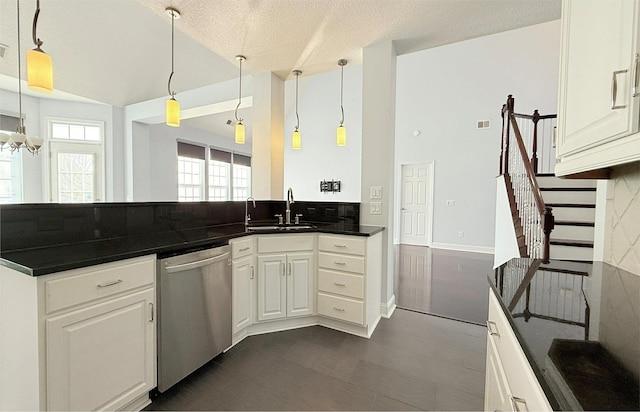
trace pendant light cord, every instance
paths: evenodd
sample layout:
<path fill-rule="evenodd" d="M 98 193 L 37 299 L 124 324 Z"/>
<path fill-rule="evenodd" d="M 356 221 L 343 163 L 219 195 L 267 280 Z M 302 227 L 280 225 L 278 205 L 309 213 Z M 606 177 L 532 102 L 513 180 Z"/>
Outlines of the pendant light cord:
<path fill-rule="evenodd" d="M 175 96 L 175 91 L 171 92 L 171 83 L 172 77 L 174 74 L 174 29 L 175 13 L 174 11 L 170 11 L 172 23 L 171 44 L 171 72 L 168 81 L 168 90 L 169 94 L 173 99 Z"/>
<path fill-rule="evenodd" d="M 243 119 L 238 117 L 238 110 L 241 104 L 242 82 L 242 63 L 245 58 L 240 56 L 236 56 L 239 62 L 239 92 L 238 103 L 235 110 L 235 118 L 237 122 L 241 123 Z"/>
<path fill-rule="evenodd" d="M 341 65 L 341 80 L 340 95 L 340 99 L 341 117 L 340 126 L 343 126 L 344 120 L 343 98 L 343 81 L 344 69 L 344 65 Z"/>
<path fill-rule="evenodd" d="M 24 124 L 24 120 L 22 112 L 22 93 L 21 70 L 21 53 L 20 30 L 20 13 L 19 0 L 16 0 L 17 6 L 17 28 L 18 32 L 17 41 L 17 53 L 18 67 L 19 89 L 19 105 L 20 121 L 17 132 L 24 134 L 25 129 Z M 39 0 L 38 3 L 38 8 L 36 14 L 35 19 L 36 21 L 39 11 Z M 34 43 L 35 41 L 35 21 L 34 23 Z"/>
<path fill-rule="evenodd" d="M 298 80 L 300 73 L 300 71 L 294 71 L 294 73 L 296 76 L 296 92 L 295 109 L 296 117 L 297 121 L 295 129 L 297 131 L 299 128 L 299 124 L 298 105 Z"/>
<path fill-rule="evenodd" d="M 44 43 L 38 38 L 37 37 L 37 23 L 40 12 L 40 2 L 41 1 L 37 0 L 36 5 L 36 9 L 33 22 L 32 30 L 32 34 L 33 42 L 36 46 L 36 50 L 41 51 L 40 46 Z"/>

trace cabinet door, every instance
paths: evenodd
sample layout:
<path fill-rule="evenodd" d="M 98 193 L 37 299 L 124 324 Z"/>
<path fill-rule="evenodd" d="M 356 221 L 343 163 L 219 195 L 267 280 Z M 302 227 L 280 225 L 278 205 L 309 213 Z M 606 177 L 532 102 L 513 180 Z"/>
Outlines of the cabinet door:
<path fill-rule="evenodd" d="M 485 388 L 484 411 L 509 411 L 514 409 L 511 405 L 509 389 L 506 377 L 497 352 L 495 345 L 489 336 L 487 342 L 486 374 L 485 379 Z"/>
<path fill-rule="evenodd" d="M 253 257 L 247 257 L 238 260 L 234 260 L 232 264 L 232 287 L 233 293 L 232 308 L 232 314 L 233 332 L 234 334 L 252 324 L 252 308 L 254 276 Z"/>
<path fill-rule="evenodd" d="M 312 315 L 314 311 L 314 284 L 313 280 L 314 266 L 313 253 L 309 252 L 290 254 L 287 255 L 287 315 L 289 317 Z"/>
<path fill-rule="evenodd" d="M 155 295 L 152 288 L 91 306 L 46 320 L 47 380 L 47 410 L 116 410 L 154 388 L 156 373 L 154 302 Z"/>
<path fill-rule="evenodd" d="M 286 255 L 268 255 L 258 256 L 258 321 L 283 318 L 287 317 L 286 316 Z"/>
<path fill-rule="evenodd" d="M 632 97 L 632 91 L 637 80 L 636 68 L 638 9 L 638 0 L 566 0 L 563 5 L 562 50 L 560 76 L 558 126 L 559 133 L 557 153 L 559 158 L 573 154 L 637 132 L 638 128 L 638 97 Z M 615 93 L 615 108 L 611 107 Z"/>

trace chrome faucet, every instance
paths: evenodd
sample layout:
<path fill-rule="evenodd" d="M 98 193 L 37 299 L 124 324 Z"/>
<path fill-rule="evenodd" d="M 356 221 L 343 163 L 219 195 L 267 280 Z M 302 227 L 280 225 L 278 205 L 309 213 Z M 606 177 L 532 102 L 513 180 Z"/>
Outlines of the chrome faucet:
<path fill-rule="evenodd" d="M 287 194 L 286 208 L 285 215 L 285 221 L 287 225 L 291 224 L 291 215 L 290 204 L 295 203 L 293 195 L 293 191 L 292 188 L 289 188 Z"/>
<path fill-rule="evenodd" d="M 246 200 L 245 207 L 245 225 L 248 226 L 251 219 L 251 217 L 249 213 L 248 212 L 248 207 L 249 201 L 252 201 L 254 210 L 256 208 L 256 204 L 254 198 L 250 197 L 249 196 Z"/>

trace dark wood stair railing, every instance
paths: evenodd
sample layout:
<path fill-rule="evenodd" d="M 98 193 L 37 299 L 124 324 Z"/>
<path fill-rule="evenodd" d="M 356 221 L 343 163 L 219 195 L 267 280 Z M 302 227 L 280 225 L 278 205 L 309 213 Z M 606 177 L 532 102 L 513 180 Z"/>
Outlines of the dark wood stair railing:
<path fill-rule="evenodd" d="M 500 156 L 500 172 L 507 177 L 506 181 L 511 183 L 511 191 L 514 195 L 509 197 L 510 203 L 514 217 L 514 225 L 517 233 L 521 232 L 524 236 L 518 238 L 522 257 L 528 257 L 540 259 L 545 263 L 549 262 L 550 234 L 554 226 L 554 219 L 551 208 L 544 203 L 536 178 L 536 170 L 532 164 L 537 164 L 537 122 L 544 117 L 535 112 L 530 118 L 534 123 L 534 134 L 532 154 L 530 159 L 514 113 L 514 98 L 509 94 L 506 104 L 502 107 L 502 148 Z M 526 247 L 527 254 L 523 254 L 522 242 Z M 516 211 L 520 222 L 516 222 L 515 215 Z M 551 118 L 556 115 L 548 115 L 544 118 Z M 512 141 L 511 130 L 513 130 L 513 143 Z M 518 115 L 525 118 L 529 115 Z"/>

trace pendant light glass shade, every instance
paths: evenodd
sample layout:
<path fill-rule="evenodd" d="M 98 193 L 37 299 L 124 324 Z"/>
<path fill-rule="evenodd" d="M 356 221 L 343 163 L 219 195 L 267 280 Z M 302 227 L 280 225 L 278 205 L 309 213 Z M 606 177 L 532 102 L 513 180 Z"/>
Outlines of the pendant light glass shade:
<path fill-rule="evenodd" d="M 165 122 L 167 126 L 176 127 L 180 127 L 180 104 L 175 98 L 175 91 L 171 91 L 171 81 L 174 74 L 174 20 L 181 17 L 179 11 L 172 7 L 168 7 L 164 10 L 171 16 L 171 72 L 168 81 L 167 87 L 170 97 L 166 102 L 165 118 L 166 117 Z"/>
<path fill-rule="evenodd" d="M 336 143 L 337 141 L 337 146 L 345 146 L 346 144 L 346 129 L 343 125 L 339 125 L 337 128 L 337 136 Z"/>
<path fill-rule="evenodd" d="M 298 130 L 294 130 L 294 131 L 292 134 L 292 148 L 295 149 L 300 149 L 301 145 L 301 138 L 300 133 Z"/>
<path fill-rule="evenodd" d="M 42 92 L 53 92 L 52 60 L 50 56 L 39 49 L 27 50 L 26 60 L 27 64 L 27 79 L 28 85 L 31 89 Z"/>
<path fill-rule="evenodd" d="M 244 124 L 240 123 L 237 123 L 235 127 L 235 143 L 240 144 L 245 144 L 245 128 Z"/>
<path fill-rule="evenodd" d="M 180 104 L 175 98 L 171 98 L 166 101 L 166 125 L 173 127 L 180 127 Z"/>

